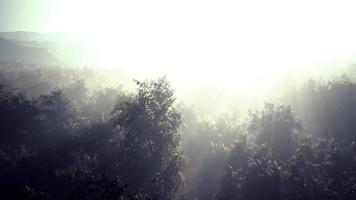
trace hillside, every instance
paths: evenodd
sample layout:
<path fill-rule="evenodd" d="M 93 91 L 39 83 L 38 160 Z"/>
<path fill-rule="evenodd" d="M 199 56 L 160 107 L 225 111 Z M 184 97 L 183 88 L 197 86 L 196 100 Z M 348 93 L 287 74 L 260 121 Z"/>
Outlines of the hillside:
<path fill-rule="evenodd" d="M 1 38 L 0 39 L 0 60 L 13 60 L 26 62 L 47 63 L 59 63 L 59 60 L 48 51 L 48 49 L 39 47 L 24 45 L 7 39 Z"/>

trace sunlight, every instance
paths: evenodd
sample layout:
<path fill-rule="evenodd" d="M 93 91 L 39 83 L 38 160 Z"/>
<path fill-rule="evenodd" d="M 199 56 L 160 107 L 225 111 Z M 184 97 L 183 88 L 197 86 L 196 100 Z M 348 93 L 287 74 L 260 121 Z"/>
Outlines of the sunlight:
<path fill-rule="evenodd" d="M 285 77 L 289 74 L 295 74 L 329 62 L 350 60 L 356 52 L 356 42 L 353 38 L 356 33 L 356 29 L 351 27 L 355 15 L 352 9 L 354 3 L 335 4 L 334 2 L 314 1 L 298 1 L 298 3 L 287 3 L 278 0 L 269 2 L 259 1 L 226 1 L 218 3 L 214 1 L 181 1 L 177 2 L 157 1 L 113 1 L 109 0 L 99 1 L 71 1 L 67 0 L 56 2 L 57 10 L 52 17 L 57 29 L 75 32 L 80 40 L 94 44 L 96 65 L 100 67 L 114 67 L 132 71 L 137 76 L 144 76 L 148 75 L 157 76 L 165 74 L 174 82 L 184 85 L 190 85 L 194 83 L 216 82 L 225 87 L 248 91 L 264 90 Z"/>
<path fill-rule="evenodd" d="M 149 0 L 0 0 L 0 199 L 113 199 L 130 200 L 168 199 L 223 200 L 229 199 L 248 200 L 309 200 L 313 199 L 334 200 L 356 199 L 356 14 L 356 0 Z"/>

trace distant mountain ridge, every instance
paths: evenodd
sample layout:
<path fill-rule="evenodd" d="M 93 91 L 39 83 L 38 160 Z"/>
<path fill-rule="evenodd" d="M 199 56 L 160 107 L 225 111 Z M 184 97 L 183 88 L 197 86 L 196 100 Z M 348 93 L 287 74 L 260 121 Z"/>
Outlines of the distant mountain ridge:
<path fill-rule="evenodd" d="M 48 51 L 48 49 L 40 47 L 25 45 L 16 42 L 8 39 L 2 38 L 0 36 L 0 60 L 12 60 L 25 62 L 38 63 L 59 63 L 60 61 Z"/>
<path fill-rule="evenodd" d="M 66 41 L 73 40 L 73 37 L 70 36 L 70 34 L 61 32 L 49 33 L 28 32 L 26 31 L 17 31 L 15 32 L 0 32 L 0 37 L 3 38 L 10 40 L 23 41 L 35 41 L 40 42 L 51 41 L 62 42 Z"/>
<path fill-rule="evenodd" d="M 73 65 L 92 65 L 95 61 L 95 46 L 81 41 L 80 36 L 73 34 L 63 32 L 47 33 L 43 33 L 20 31 L 15 32 L 0 32 L 0 38 L 2 38 L 2 44 L 0 44 L 0 60 L 15 60 L 27 62 L 44 63 L 59 63 L 57 62 Z"/>

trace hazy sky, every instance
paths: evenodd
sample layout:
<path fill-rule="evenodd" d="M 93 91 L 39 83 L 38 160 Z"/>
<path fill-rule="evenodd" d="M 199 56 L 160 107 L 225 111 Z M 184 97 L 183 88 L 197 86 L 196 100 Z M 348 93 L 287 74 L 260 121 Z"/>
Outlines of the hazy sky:
<path fill-rule="evenodd" d="M 111 0 L 0 0 L 0 31 L 11 31 L 20 30 L 46 32 L 76 32 L 81 38 L 96 43 L 98 51 L 98 60 L 106 64 L 114 62 L 121 66 L 138 70 L 150 69 L 154 72 L 158 71 L 187 79 L 196 79 L 197 75 L 204 76 L 207 80 L 211 77 L 219 77 L 227 82 L 230 80 L 241 79 L 244 83 L 248 82 L 253 83 L 269 74 L 283 73 L 292 69 L 304 69 L 312 65 L 328 62 L 349 60 L 356 58 L 356 5 L 355 1 L 301 0 L 292 1 L 284 0 L 279 1 L 275 0 L 214 1 L 208 0 L 181 0 L 173 1 L 165 0 L 141 1 L 131 0 L 127 1 Z"/>

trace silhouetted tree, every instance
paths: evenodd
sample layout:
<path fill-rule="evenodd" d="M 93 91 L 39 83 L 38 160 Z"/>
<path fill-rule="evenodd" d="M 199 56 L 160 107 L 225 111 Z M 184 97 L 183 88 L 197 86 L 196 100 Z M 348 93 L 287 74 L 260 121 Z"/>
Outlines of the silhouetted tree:
<path fill-rule="evenodd" d="M 266 144 L 269 149 L 270 147 L 273 158 L 278 159 L 288 159 L 293 153 L 295 149 L 296 143 L 298 136 L 301 137 L 301 133 L 303 129 L 301 122 L 293 113 L 290 106 L 276 106 L 270 103 L 266 103 L 264 108 L 261 112 L 253 113 L 251 121 L 248 128 L 249 132 L 253 136 L 251 137 L 255 136 L 256 144 Z"/>
<path fill-rule="evenodd" d="M 135 82 L 138 86 L 138 91 L 136 95 L 132 97 L 132 100 L 120 103 L 116 106 L 113 112 L 115 116 L 115 124 L 119 126 L 124 133 L 124 137 L 121 148 L 122 152 L 122 162 L 119 167 L 122 171 L 123 179 L 130 189 L 132 194 L 145 194 L 152 199 L 170 199 L 172 195 L 178 188 L 182 178 L 180 173 L 183 162 L 183 155 L 179 148 L 180 136 L 177 130 L 181 122 L 181 117 L 174 107 L 174 101 L 173 92 L 165 78 L 161 78 L 156 81 Z"/>

